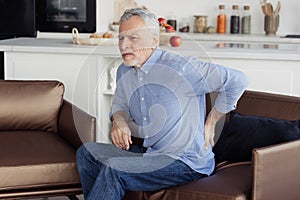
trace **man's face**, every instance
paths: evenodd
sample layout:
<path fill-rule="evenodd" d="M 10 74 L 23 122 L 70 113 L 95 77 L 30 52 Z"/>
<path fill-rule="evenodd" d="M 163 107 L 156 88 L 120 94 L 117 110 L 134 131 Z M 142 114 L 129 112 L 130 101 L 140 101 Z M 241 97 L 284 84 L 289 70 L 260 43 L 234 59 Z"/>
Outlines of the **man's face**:
<path fill-rule="evenodd" d="M 120 25 L 119 32 L 119 49 L 121 53 L 125 66 L 133 66 L 139 69 L 143 65 L 150 56 L 157 45 L 158 38 L 154 36 L 152 28 L 145 24 L 145 22 L 138 16 L 134 16 L 126 20 Z"/>

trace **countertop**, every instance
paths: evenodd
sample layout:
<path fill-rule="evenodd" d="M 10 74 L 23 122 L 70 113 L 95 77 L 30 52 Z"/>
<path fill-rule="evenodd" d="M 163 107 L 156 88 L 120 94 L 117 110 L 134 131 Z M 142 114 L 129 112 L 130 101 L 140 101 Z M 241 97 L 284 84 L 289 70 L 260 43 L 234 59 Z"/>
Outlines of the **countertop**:
<path fill-rule="evenodd" d="M 296 43 L 273 43 L 269 41 L 264 43 L 260 42 L 253 42 L 207 41 L 192 39 L 184 39 L 182 45 L 179 47 L 161 46 L 162 49 L 167 49 L 183 55 L 200 57 L 205 58 L 220 58 L 256 59 L 279 60 L 289 60 L 300 61 L 300 44 Z M 0 51 L 11 52 L 61 53 L 78 54 L 91 54 L 116 57 L 120 56 L 119 51 L 117 46 L 94 46 L 73 44 L 72 39 L 52 38 L 18 38 L 0 41 Z M 298 38 L 293 40 L 299 40 Z"/>
<path fill-rule="evenodd" d="M 279 35 L 269 36 L 262 34 L 217 34 L 197 33 L 177 33 L 181 35 L 186 39 L 192 40 L 209 41 L 237 42 L 252 43 L 250 42 L 259 43 L 279 43 L 290 44 L 288 43 L 295 44 L 300 44 L 300 38 L 286 38 L 285 35 Z"/>

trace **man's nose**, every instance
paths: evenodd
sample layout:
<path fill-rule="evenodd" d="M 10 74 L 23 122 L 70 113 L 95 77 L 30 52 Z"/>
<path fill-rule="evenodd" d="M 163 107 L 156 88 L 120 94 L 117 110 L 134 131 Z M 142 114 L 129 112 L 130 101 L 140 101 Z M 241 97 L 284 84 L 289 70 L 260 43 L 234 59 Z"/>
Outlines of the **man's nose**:
<path fill-rule="evenodd" d="M 124 50 L 125 49 L 130 47 L 130 40 L 129 42 L 128 38 L 125 37 L 121 40 L 119 40 L 119 45 L 120 49 Z"/>

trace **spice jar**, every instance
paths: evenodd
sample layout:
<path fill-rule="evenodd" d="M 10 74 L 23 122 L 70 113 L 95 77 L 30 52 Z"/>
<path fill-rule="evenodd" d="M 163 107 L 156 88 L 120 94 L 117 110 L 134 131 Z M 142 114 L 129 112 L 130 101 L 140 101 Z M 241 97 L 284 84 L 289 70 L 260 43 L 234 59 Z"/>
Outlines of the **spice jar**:
<path fill-rule="evenodd" d="M 217 33 L 222 34 L 226 33 L 226 20 L 225 5 L 219 5 L 219 12 L 217 18 Z"/>
<path fill-rule="evenodd" d="M 230 20 L 230 33 L 233 34 L 238 34 L 240 31 L 240 18 L 238 9 L 238 5 L 233 5 L 232 8 L 232 12 Z"/>
<path fill-rule="evenodd" d="M 189 23 L 187 18 L 183 18 L 181 22 L 180 21 L 179 32 L 189 32 Z"/>
<path fill-rule="evenodd" d="M 242 23 L 241 30 L 242 34 L 250 34 L 251 30 L 251 21 L 250 6 L 245 5 L 244 8 L 244 12 L 242 18 Z"/>
<path fill-rule="evenodd" d="M 177 22 L 175 14 L 172 12 L 171 13 L 167 20 L 167 24 L 171 25 L 175 30 L 176 32 L 177 28 Z"/>
<path fill-rule="evenodd" d="M 201 15 L 194 15 L 195 18 L 194 23 L 194 32 L 197 33 L 205 33 L 207 28 L 207 16 Z"/>

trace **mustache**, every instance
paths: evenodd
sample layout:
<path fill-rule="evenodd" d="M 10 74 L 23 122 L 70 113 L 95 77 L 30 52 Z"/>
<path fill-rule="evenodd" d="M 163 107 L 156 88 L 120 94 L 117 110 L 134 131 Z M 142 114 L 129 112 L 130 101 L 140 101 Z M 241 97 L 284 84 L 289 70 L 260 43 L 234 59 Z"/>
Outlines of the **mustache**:
<path fill-rule="evenodd" d="M 146 50 L 153 50 L 156 48 L 152 47 L 143 47 L 141 48 L 137 48 L 130 50 L 126 49 L 126 50 L 121 51 L 121 54 L 132 54 L 145 51 Z"/>

